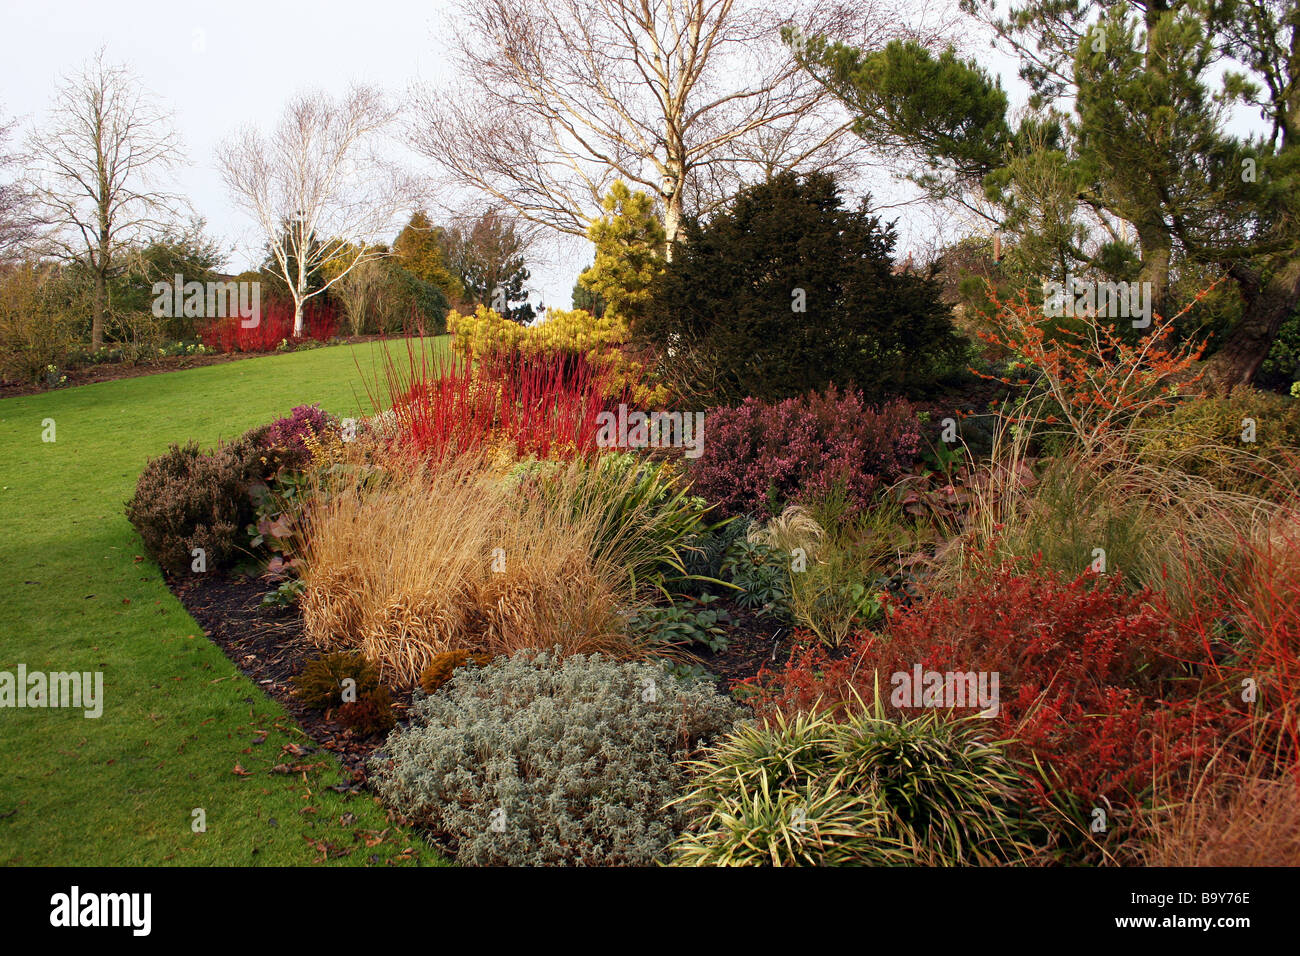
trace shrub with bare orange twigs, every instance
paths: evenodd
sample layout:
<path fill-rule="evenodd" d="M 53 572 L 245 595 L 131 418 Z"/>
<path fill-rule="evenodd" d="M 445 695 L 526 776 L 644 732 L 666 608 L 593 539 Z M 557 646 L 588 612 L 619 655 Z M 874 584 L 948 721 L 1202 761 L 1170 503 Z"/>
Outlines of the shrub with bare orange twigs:
<path fill-rule="evenodd" d="M 1215 287 L 1211 285 L 1171 318 L 1154 314 L 1150 330 L 1134 343 L 1126 342 L 1095 315 L 1076 317 L 1076 328 L 1063 327 L 1022 290 L 1016 300 L 1003 300 L 991 286 L 988 293 L 995 310 L 991 328 L 977 333 L 985 341 L 1013 352 L 1033 375 L 1015 377 L 974 372 L 982 377 L 1030 389 L 1025 402 L 1006 415 L 1016 424 L 1064 425 L 1088 452 L 1094 450 L 1111 438 L 1126 436 L 1129 428 L 1146 414 L 1172 406 L 1178 395 L 1187 393 L 1203 376 L 1194 369 L 1206 349 L 1204 342 L 1174 341 L 1174 326 Z M 1051 410 L 1043 414 L 1042 405 L 1051 405 Z"/>

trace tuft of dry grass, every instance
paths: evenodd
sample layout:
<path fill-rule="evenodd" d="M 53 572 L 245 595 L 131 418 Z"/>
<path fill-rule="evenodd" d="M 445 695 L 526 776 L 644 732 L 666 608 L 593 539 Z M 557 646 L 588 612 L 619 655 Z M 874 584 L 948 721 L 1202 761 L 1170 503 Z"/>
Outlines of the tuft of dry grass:
<path fill-rule="evenodd" d="M 1153 815 L 1139 859 L 1149 866 L 1300 866 L 1300 788 L 1294 778 L 1247 775 L 1213 786 L 1204 781 L 1185 804 Z"/>
<path fill-rule="evenodd" d="M 315 488 L 305 535 L 302 610 L 307 636 L 324 650 L 357 649 L 379 667 L 384 680 L 409 687 L 437 654 L 460 648 L 504 655 L 522 648 L 561 648 L 564 653 L 600 652 L 623 658 L 635 653 L 620 610 L 636 602 L 617 543 L 601 536 L 601 516 L 596 509 L 560 508 L 497 479 L 475 458 L 399 470 L 361 473 Z M 577 463 L 555 478 L 559 483 L 580 481 Z"/>
<path fill-rule="evenodd" d="M 809 560 L 816 560 L 818 553 L 826 538 L 826 532 L 809 511 L 801 505 L 789 505 L 778 515 L 765 523 L 752 525 L 747 533 L 747 539 L 752 543 L 761 543 L 778 551 L 789 554 L 797 548 L 802 548 Z"/>
<path fill-rule="evenodd" d="M 1188 554 L 1195 554 L 1201 567 L 1220 577 L 1235 578 L 1247 572 L 1245 542 L 1261 534 L 1277 536 L 1300 497 L 1295 489 L 1279 489 L 1276 497 L 1266 498 L 1247 492 L 1231 492 L 1159 460 L 1144 458 L 1130 446 L 1118 442 L 1087 455 L 1073 449 L 1037 467 L 1029 455 L 1025 432 L 999 434 L 992 459 L 982 464 L 971 485 L 975 501 L 943 570 L 945 577 L 959 576 L 972 559 L 1024 557 L 1040 551 L 1048 565 L 1072 574 L 1081 573 L 1104 556 L 1104 572 L 1121 572 L 1132 582 L 1166 592 L 1176 610 L 1190 611 L 1198 587 L 1183 574 Z M 1239 453 L 1227 446 L 1219 451 L 1227 457 Z"/>

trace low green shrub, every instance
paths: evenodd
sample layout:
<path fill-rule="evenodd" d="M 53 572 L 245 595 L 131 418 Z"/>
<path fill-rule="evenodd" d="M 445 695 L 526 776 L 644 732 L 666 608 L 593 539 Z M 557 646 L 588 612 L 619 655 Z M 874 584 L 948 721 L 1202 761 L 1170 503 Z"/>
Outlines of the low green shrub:
<path fill-rule="evenodd" d="M 1183 403 L 1170 414 L 1147 425 L 1141 447 L 1143 456 L 1210 481 L 1216 488 L 1235 493 L 1266 495 L 1281 489 L 1289 490 L 1294 484 L 1300 464 L 1300 402 L 1249 388 L 1237 387 L 1228 394 L 1194 398 Z"/>
<path fill-rule="evenodd" d="M 779 621 L 791 620 L 790 598 L 792 567 L 792 554 L 757 540 L 740 538 L 731 542 L 722 560 L 721 571 L 723 578 L 738 589 L 735 600 L 739 606 L 770 615 Z"/>
<path fill-rule="evenodd" d="M 302 671 L 294 680 L 296 697 L 309 707 L 322 710 L 353 702 L 344 700 L 345 681 L 353 681 L 352 687 L 355 692 L 355 701 L 374 696 L 381 688 L 378 674 L 374 666 L 359 653 L 351 652 L 330 652 L 309 660 Z"/>
<path fill-rule="evenodd" d="M 615 661 L 605 657 L 522 651 L 484 667 L 458 668 L 440 692 L 416 701 L 411 727 L 395 731 L 372 766 L 379 795 L 397 812 L 449 841 L 460 863 L 480 865 L 647 865 L 667 860 L 667 847 L 679 833 L 680 812 L 663 808 L 678 796 L 686 774 L 679 764 L 710 739 L 731 729 L 741 709 L 707 683 L 676 680 L 655 664 Z"/>
<path fill-rule="evenodd" d="M 146 550 L 165 570 L 175 575 L 192 570 L 196 549 L 202 549 L 206 571 L 235 565 L 243 551 L 244 530 L 255 515 L 249 489 L 264 476 L 266 466 L 259 428 L 205 453 L 192 441 L 183 446 L 172 444 L 168 452 L 149 461 L 138 480 L 134 496 L 127 504 L 127 518 L 140 534 Z"/>
<path fill-rule="evenodd" d="M 1018 770 L 1005 756 L 1000 743 L 984 741 L 980 719 L 951 720 L 932 710 L 918 718 L 887 719 L 878 707 L 874 713 L 859 710 L 840 721 L 823 712 L 777 715 L 765 724 L 743 724 L 692 765 L 696 775 L 693 789 L 680 801 L 691 819 L 687 831 L 673 847 L 675 865 L 957 865 L 1018 859 L 1031 845 L 1018 802 Z"/>
<path fill-rule="evenodd" d="M 729 643 L 724 625 L 731 623 L 731 615 L 723 608 L 709 606 L 718 599 L 715 595 L 706 593 L 697 598 L 679 594 L 668 606 L 650 606 L 638 610 L 629 620 L 629 629 L 638 640 L 651 645 L 670 646 L 687 646 L 698 644 L 717 652 L 725 649 Z"/>

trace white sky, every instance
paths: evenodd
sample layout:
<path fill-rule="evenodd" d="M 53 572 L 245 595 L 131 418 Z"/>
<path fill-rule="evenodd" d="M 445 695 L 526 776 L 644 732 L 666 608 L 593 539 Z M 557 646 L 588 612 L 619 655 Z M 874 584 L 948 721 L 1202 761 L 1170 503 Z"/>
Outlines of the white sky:
<path fill-rule="evenodd" d="M 248 122 L 269 130 L 294 92 L 315 87 L 338 96 L 353 82 L 366 82 L 400 98 L 413 80 L 438 84 L 446 78 L 446 51 L 439 34 L 447 0 L 424 2 L 314 0 L 276 0 L 184 3 L 173 0 L 0 0 L 0 34 L 5 40 L 5 55 L 0 61 L 0 118 L 17 117 L 21 131 L 40 121 L 60 79 L 105 45 L 109 61 L 127 63 L 150 92 L 175 113 L 175 124 L 185 144 L 189 165 L 178 175 L 180 190 L 207 224 L 208 232 L 232 252 L 226 266 L 235 273 L 255 264 L 263 243 L 246 217 L 231 203 L 212 159 L 219 139 Z M 567 308 L 573 283 L 591 255 L 585 243 L 570 243 L 544 261 L 532 262 L 532 283 L 549 305 Z M 905 256 L 911 243 L 907 231 L 933 229 L 904 215 L 897 255 Z M 871 186 L 878 203 L 899 197 L 883 179 Z"/>

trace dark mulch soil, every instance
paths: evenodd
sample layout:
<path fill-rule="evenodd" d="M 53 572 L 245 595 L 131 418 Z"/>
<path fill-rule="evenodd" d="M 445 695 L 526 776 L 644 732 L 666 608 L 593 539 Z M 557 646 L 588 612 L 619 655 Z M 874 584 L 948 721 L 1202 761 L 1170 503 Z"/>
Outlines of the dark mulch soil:
<path fill-rule="evenodd" d="M 209 637 L 243 673 L 283 706 L 313 742 L 336 755 L 352 775 L 352 789 L 365 785 L 367 760 L 386 738 L 383 734 L 360 736 L 334 717 L 334 713 L 305 707 L 294 696 L 293 678 L 302 671 L 308 660 L 321 652 L 306 639 L 297 608 L 267 607 L 261 603 L 270 586 L 256 576 L 209 574 L 168 580 L 171 589 Z M 792 647 L 792 629 L 744 609 L 728 607 L 733 619 L 727 648 L 717 653 L 702 649 L 691 657 L 718 677 L 721 689 L 729 689 L 733 682 L 753 676 L 764 666 L 777 666 L 788 660 Z M 394 716 L 403 723 L 412 704 L 413 691 L 392 690 Z"/>
<path fill-rule="evenodd" d="M 338 756 L 358 786 L 365 781 L 365 761 L 383 740 L 383 735 L 359 736 L 335 718 L 332 712 L 307 708 L 296 699 L 292 679 L 301 672 L 309 659 L 321 653 L 306 638 L 297 608 L 262 607 L 261 600 L 270 587 L 255 576 L 209 574 L 182 580 L 170 579 L 169 586 L 208 636 L 246 676 L 259 685 L 270 696 L 280 702 L 313 741 Z M 411 703 L 412 692 L 393 691 L 393 714 L 402 721 Z"/>
<path fill-rule="evenodd" d="M 789 658 L 792 648 L 792 629 L 764 616 L 727 604 L 733 623 L 727 628 L 728 644 L 724 651 L 714 652 L 698 647 L 693 654 L 700 664 L 718 677 L 721 689 L 729 689 L 734 682 L 754 676 L 764 667 L 778 667 Z"/>

